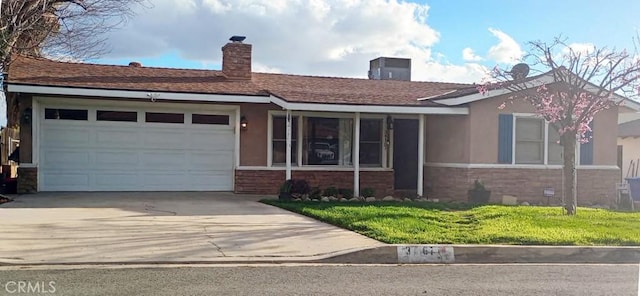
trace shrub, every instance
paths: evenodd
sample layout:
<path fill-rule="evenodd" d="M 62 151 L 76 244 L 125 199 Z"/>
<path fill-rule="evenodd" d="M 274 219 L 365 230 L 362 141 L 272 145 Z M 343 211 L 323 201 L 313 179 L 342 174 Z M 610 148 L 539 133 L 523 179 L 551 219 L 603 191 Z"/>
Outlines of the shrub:
<path fill-rule="evenodd" d="M 362 192 L 361 193 L 363 197 L 374 197 L 375 195 L 375 190 L 372 188 L 366 187 L 368 188 L 363 188 Z"/>
<path fill-rule="evenodd" d="M 287 180 L 280 185 L 279 192 L 282 193 L 291 193 L 292 185 L 292 181 L 294 181 L 290 179 L 288 180 Z"/>
<path fill-rule="evenodd" d="M 481 180 L 477 179 L 474 182 L 474 184 L 472 190 L 479 191 L 487 191 L 484 184 Z"/>
<path fill-rule="evenodd" d="M 291 194 L 300 195 L 308 194 L 311 192 L 311 188 L 307 181 L 303 179 L 292 179 L 291 182 Z"/>
<path fill-rule="evenodd" d="M 312 199 L 320 199 L 322 192 L 322 190 L 318 187 L 313 187 L 310 194 L 309 198 Z"/>
<path fill-rule="evenodd" d="M 332 196 L 336 197 L 337 196 L 339 192 L 337 191 L 339 190 L 334 187 L 329 187 L 324 190 L 324 196 Z"/>
<path fill-rule="evenodd" d="M 343 198 L 349 199 L 353 197 L 353 190 L 351 189 L 342 188 L 344 189 L 338 189 L 340 196 L 341 194 Z"/>

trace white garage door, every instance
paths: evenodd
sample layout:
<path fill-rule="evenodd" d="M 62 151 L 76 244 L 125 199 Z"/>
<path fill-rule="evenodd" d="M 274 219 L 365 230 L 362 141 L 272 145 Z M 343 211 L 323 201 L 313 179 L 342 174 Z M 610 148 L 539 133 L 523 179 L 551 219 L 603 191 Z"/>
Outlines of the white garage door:
<path fill-rule="evenodd" d="M 40 108 L 40 191 L 232 191 L 233 185 L 234 135 L 232 114 L 191 111 L 178 112 L 161 110 L 121 109 L 94 107 L 45 107 Z"/>

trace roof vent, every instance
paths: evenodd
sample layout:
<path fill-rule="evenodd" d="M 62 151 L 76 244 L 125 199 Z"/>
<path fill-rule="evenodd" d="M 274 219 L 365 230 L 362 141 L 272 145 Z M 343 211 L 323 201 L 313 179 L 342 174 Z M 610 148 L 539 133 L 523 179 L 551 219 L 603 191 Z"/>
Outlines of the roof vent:
<path fill-rule="evenodd" d="M 142 67 L 142 64 L 139 62 L 138 62 L 133 61 L 129 63 L 129 66 L 132 67 Z"/>

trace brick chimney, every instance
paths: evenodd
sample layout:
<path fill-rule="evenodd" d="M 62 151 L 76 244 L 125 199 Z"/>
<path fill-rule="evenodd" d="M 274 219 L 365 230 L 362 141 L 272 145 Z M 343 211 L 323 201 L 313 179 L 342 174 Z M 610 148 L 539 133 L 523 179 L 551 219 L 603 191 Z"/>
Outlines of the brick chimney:
<path fill-rule="evenodd" d="M 234 36 L 230 38 L 230 42 L 222 47 L 223 56 L 222 63 L 222 71 L 229 79 L 240 80 L 250 80 L 252 77 L 251 58 L 252 59 L 252 44 L 246 44 L 242 42 L 245 38 L 244 36 Z"/>

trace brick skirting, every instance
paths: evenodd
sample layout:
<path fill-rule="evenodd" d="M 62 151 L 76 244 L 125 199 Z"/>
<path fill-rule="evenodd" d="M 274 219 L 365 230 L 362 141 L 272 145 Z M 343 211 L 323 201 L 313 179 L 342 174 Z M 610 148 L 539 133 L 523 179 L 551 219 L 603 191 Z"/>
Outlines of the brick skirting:
<path fill-rule="evenodd" d="M 18 176 L 17 177 L 17 194 L 29 193 L 33 193 L 37 192 L 37 175 L 38 169 L 29 167 L 29 168 L 22 167 L 18 167 L 17 172 Z"/>
<path fill-rule="evenodd" d="M 512 195 L 517 197 L 519 202 L 525 201 L 536 204 L 546 204 L 547 198 L 543 196 L 543 188 L 550 187 L 555 188 L 555 198 L 551 199 L 551 204 L 560 204 L 562 195 L 562 169 L 534 169 L 512 168 L 468 168 L 434 167 L 425 166 L 425 185 L 428 197 L 452 201 L 465 201 L 467 197 L 467 190 L 471 188 L 475 179 L 481 179 L 487 189 L 491 191 L 491 202 L 500 202 L 503 195 Z M 615 185 L 620 179 L 620 171 L 612 169 L 578 169 L 578 205 L 605 204 L 611 204 L 615 198 Z"/>
<path fill-rule="evenodd" d="M 277 194 L 280 186 L 285 179 L 285 170 L 236 170 L 235 175 L 235 193 L 250 194 Z M 302 171 L 292 171 L 292 178 L 297 179 L 306 179 L 312 187 L 319 187 L 323 189 L 330 187 L 353 189 L 353 171 L 311 171 L 306 170 Z M 390 170 L 382 171 L 360 171 L 360 189 L 370 187 L 374 189 L 377 196 L 381 196 L 388 195 L 393 193 L 394 179 L 394 172 Z"/>

